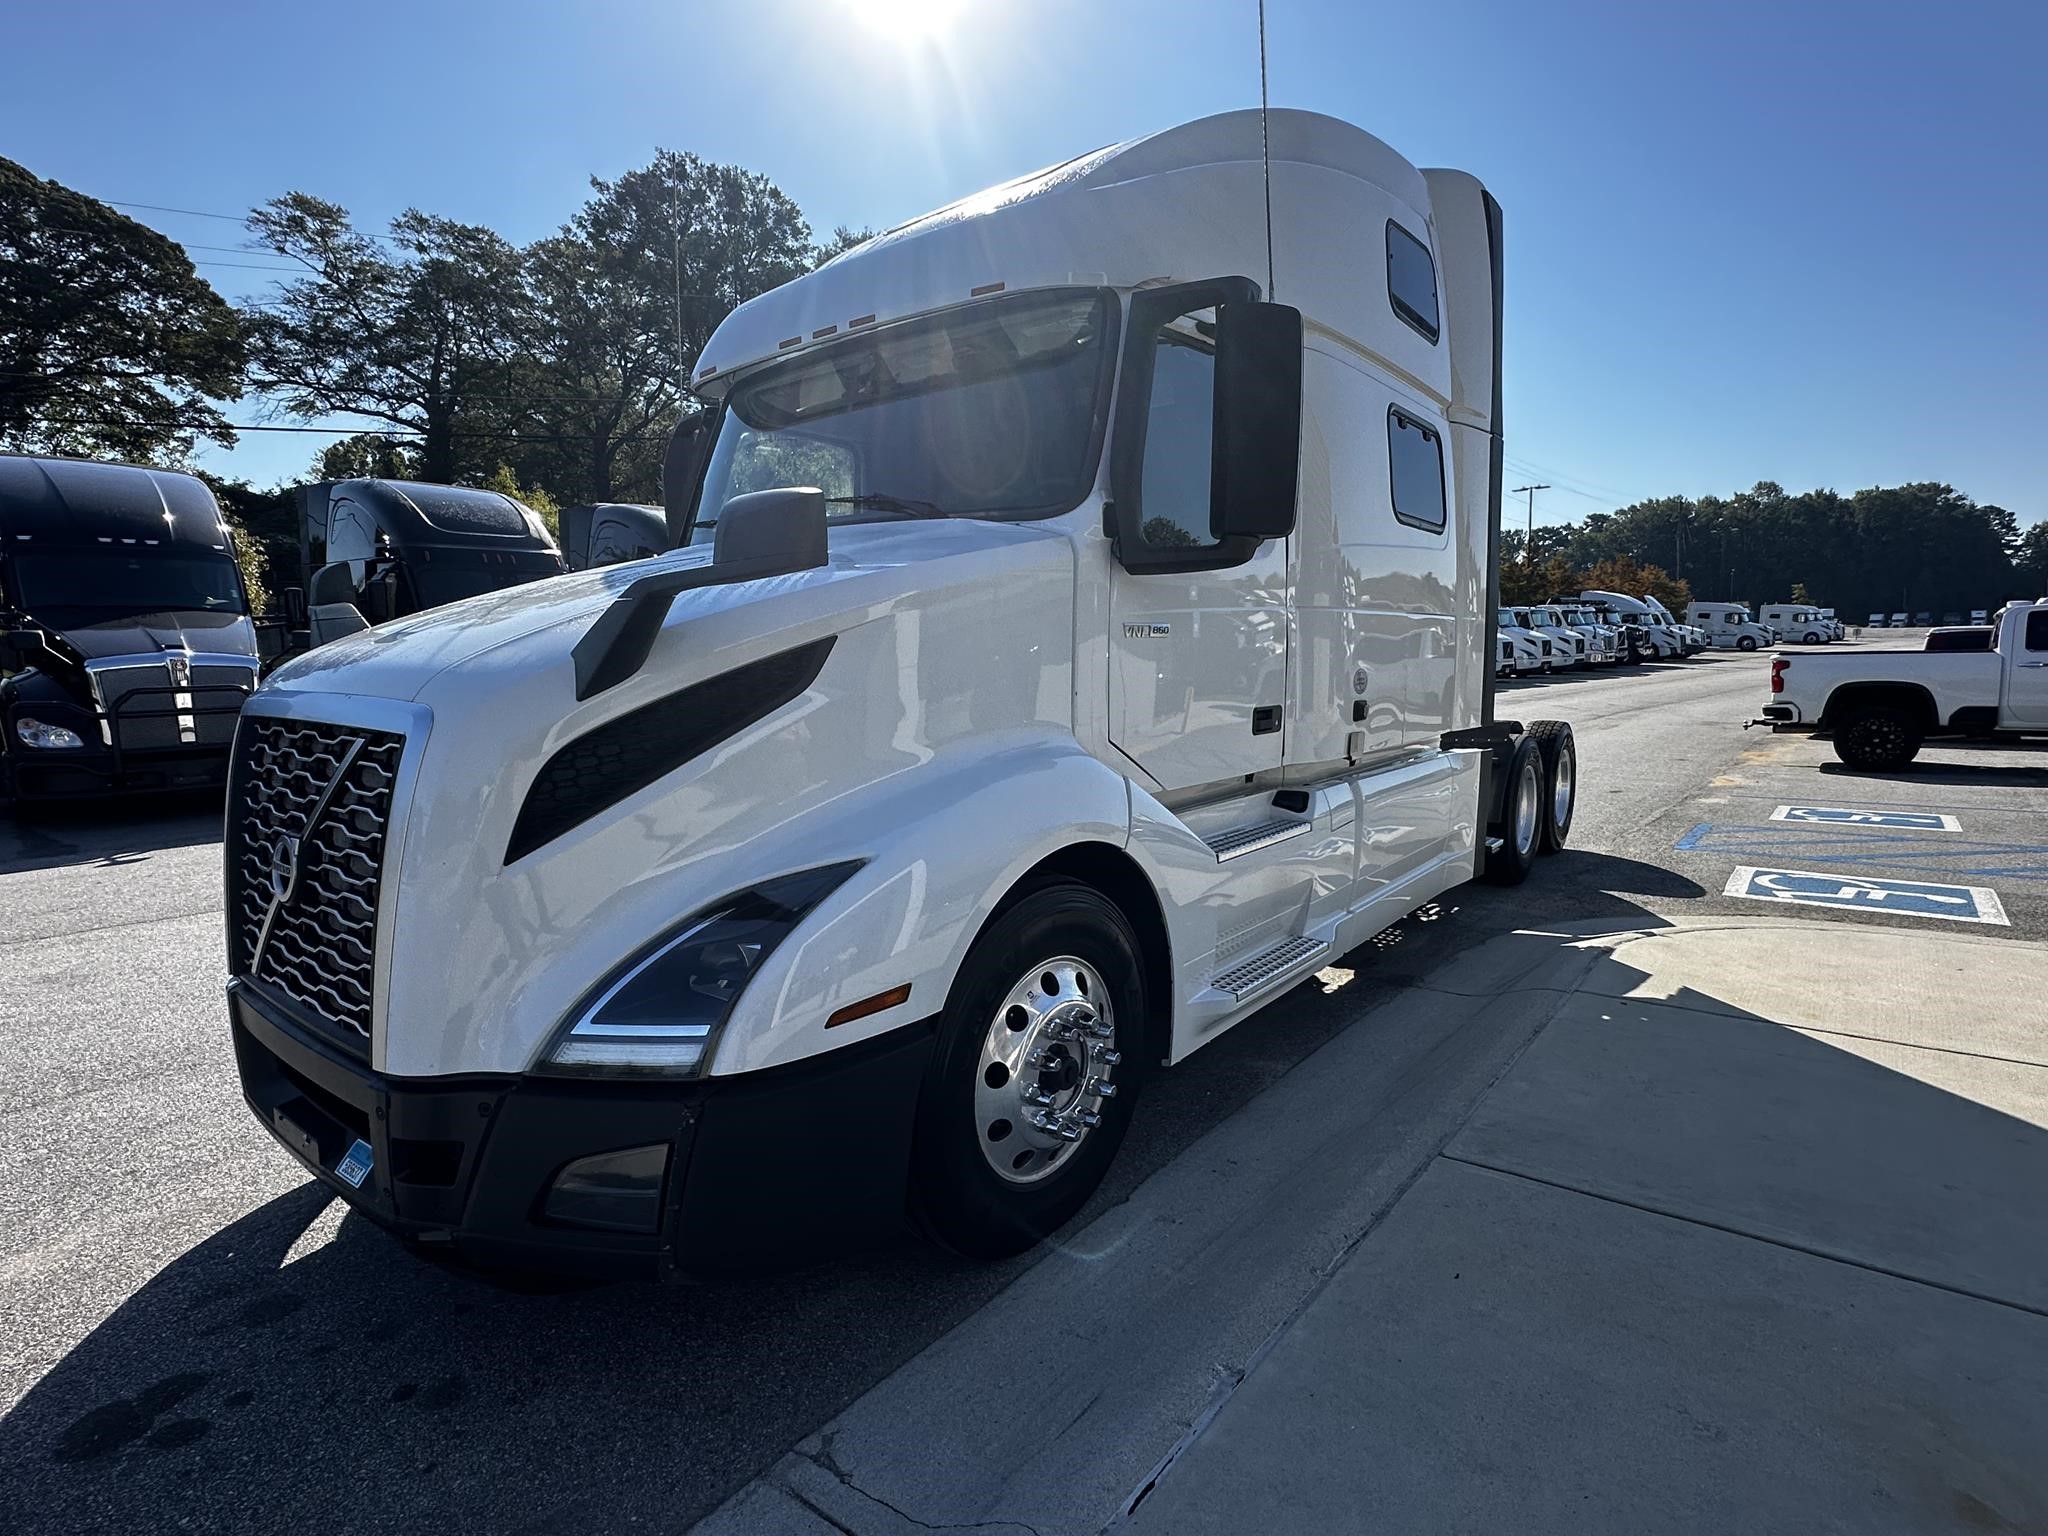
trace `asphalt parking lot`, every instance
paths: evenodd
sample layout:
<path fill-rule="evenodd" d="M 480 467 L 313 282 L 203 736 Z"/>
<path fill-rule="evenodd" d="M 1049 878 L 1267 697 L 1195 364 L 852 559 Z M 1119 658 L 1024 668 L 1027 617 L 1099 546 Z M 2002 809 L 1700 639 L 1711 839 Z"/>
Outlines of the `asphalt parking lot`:
<path fill-rule="evenodd" d="M 972 1267 L 910 1240 L 798 1275 L 745 1285 L 522 1290 L 424 1263 L 325 1199 L 241 1106 L 225 1044 L 217 841 L 205 810 L 56 817 L 0 834 L 0 1257 L 9 1323 L 0 1347 L 0 1523 L 10 1530 L 210 1528 L 557 1530 L 687 1525 L 889 1373 L 966 1320 L 1044 1259 Z M 1572 847 L 1516 892 L 1468 886 L 1378 939 L 1150 1085 L 1131 1138 L 1090 1215 L 1111 1211 L 1338 1036 L 1371 1046 L 1370 1094 L 1393 1125 L 1455 1118 L 1520 1046 L 1512 1031 L 1483 1024 L 1427 1040 L 1394 1029 L 1386 1004 L 1481 940 L 1534 924 L 1719 912 L 1950 929 L 1959 910 L 1908 889 L 1935 884 L 1994 894 L 1968 903 L 1978 936 L 2039 938 L 2048 919 L 2048 759 L 2026 752 L 1933 749 L 1908 771 L 1879 778 L 1839 771 L 1825 742 L 1740 729 L 1766 695 L 1767 657 L 1710 654 L 1691 662 L 1507 684 L 1503 715 L 1568 719 L 1581 736 L 1583 794 Z M 1229 1283 L 1245 1300 L 1233 1326 L 1254 1339 L 1293 1303 L 1323 1235 L 1305 1216 L 1298 1247 L 1236 1256 Z M 1759 884 L 1728 894 L 1739 869 L 1818 877 Z M 1398 1183 L 1406 1153 L 1390 1134 L 1385 1172 Z"/>

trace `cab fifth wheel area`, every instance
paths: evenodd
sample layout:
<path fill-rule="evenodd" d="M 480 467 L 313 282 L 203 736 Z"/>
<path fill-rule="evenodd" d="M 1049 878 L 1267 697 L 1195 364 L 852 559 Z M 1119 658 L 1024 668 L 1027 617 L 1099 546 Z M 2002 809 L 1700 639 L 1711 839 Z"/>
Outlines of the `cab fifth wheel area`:
<path fill-rule="evenodd" d="M 669 555 L 489 594 L 331 643 L 278 671 L 245 710 L 229 795 L 227 858 L 231 1032 L 245 1094 L 261 1123 L 347 1202 L 409 1241 L 515 1265 L 669 1275 L 789 1264 L 912 1220 L 966 1255 L 1010 1255 L 1061 1227 L 1105 1177 L 1148 1076 L 1187 1057 L 1330 960 L 1468 879 L 1518 883 L 1571 829 L 1578 759 L 1569 725 L 1499 720 L 1493 691 L 1501 464 L 1501 209 L 1469 173 L 1418 169 L 1359 128 L 1302 111 L 1229 113 L 1091 153 L 898 227 L 732 312 L 705 346 L 692 383 L 702 402 L 668 455 Z"/>

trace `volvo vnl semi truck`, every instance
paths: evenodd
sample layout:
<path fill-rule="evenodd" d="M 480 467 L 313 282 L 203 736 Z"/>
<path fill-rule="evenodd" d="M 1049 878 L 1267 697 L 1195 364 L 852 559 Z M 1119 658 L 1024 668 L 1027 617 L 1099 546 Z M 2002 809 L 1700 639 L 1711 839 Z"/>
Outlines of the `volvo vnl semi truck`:
<path fill-rule="evenodd" d="M 276 672 L 244 716 L 225 835 L 232 1036 L 246 1099 L 266 1128 L 351 1206 L 417 1242 L 540 1267 L 675 1274 L 783 1264 L 910 1220 L 969 1255 L 1014 1253 L 1071 1218 L 1105 1174 L 1148 1075 L 1191 1054 L 1370 936 L 1475 874 L 1511 884 L 1569 833 L 1578 773 L 1570 728 L 1494 717 L 1500 457 L 1500 209 L 1470 174 L 1415 168 L 1366 132 L 1320 115 L 1282 110 L 1270 116 L 1271 267 L 1258 112 L 1225 114 L 1085 155 L 896 228 L 732 312 L 707 343 L 691 382 L 714 410 L 703 455 L 671 454 L 667 504 L 683 535 L 668 554 L 483 596 L 334 643 Z"/>

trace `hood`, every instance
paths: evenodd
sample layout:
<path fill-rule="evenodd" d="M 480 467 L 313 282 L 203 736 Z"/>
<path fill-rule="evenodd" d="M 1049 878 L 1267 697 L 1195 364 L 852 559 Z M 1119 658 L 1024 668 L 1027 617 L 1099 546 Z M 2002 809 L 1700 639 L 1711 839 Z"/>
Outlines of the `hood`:
<path fill-rule="evenodd" d="M 246 615 L 219 611 L 169 610 L 89 622 L 74 622 L 85 615 L 61 611 L 32 615 L 86 660 L 174 651 L 231 655 L 256 660 L 257 651 L 253 626 Z"/>
<path fill-rule="evenodd" d="M 585 626 L 641 575 L 711 563 L 712 549 L 699 545 L 649 559 L 549 578 L 451 604 L 330 643 L 280 668 L 264 686 L 294 691 L 342 692 L 413 701 L 442 673 L 566 625 L 558 647 L 564 660 Z M 674 600 L 664 624 L 664 634 L 690 621 L 922 564 L 978 556 L 1045 542 L 1065 543 L 1065 533 L 1042 522 L 1008 523 L 969 519 L 865 523 L 832 529 L 827 565 L 778 577 L 684 591 Z"/>

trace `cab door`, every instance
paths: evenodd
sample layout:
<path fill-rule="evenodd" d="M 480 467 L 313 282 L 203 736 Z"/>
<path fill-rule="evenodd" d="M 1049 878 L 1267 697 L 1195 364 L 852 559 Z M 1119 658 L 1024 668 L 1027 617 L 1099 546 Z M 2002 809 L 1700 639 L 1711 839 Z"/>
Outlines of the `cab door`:
<path fill-rule="evenodd" d="M 2007 637 L 1999 642 L 2005 654 L 2005 694 L 2000 723 L 2006 727 L 2035 730 L 2048 728 L 2048 607 L 2038 607 L 2010 616 Z"/>
<path fill-rule="evenodd" d="M 1140 293 L 1131 302 L 1113 462 L 1113 488 L 1118 557 L 1111 579 L 1109 626 L 1109 724 L 1112 744 L 1167 791 L 1222 785 L 1282 765 L 1288 656 L 1288 538 L 1219 538 L 1212 529 L 1217 307 L 1253 294 L 1247 279 L 1228 279 Z"/>

